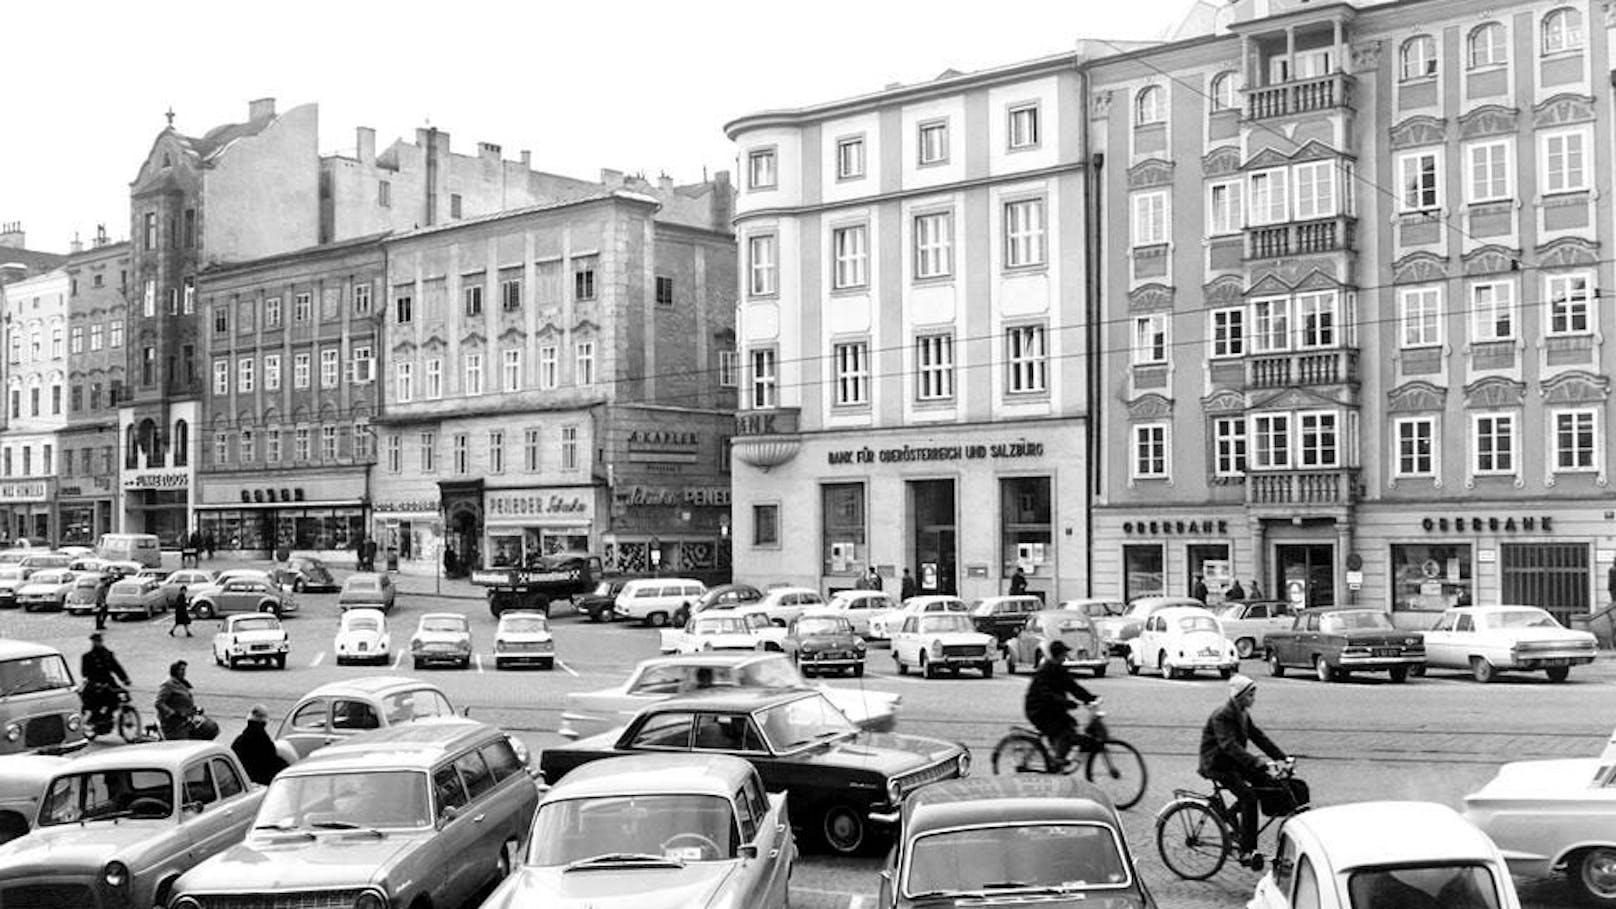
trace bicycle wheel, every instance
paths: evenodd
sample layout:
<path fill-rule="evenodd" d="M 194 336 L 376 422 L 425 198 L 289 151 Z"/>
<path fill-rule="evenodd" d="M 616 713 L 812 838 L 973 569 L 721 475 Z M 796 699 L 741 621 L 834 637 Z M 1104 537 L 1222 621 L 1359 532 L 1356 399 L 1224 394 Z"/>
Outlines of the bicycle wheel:
<path fill-rule="evenodd" d="M 992 757 L 992 770 L 995 775 L 1005 775 L 1023 773 L 1048 773 L 1051 762 L 1041 742 L 1031 736 L 1011 732 L 996 745 Z"/>
<path fill-rule="evenodd" d="M 1158 851 L 1165 866 L 1179 877 L 1190 880 L 1203 880 L 1217 873 L 1227 860 L 1232 841 L 1229 829 L 1207 804 L 1201 801 L 1185 799 L 1174 802 L 1159 814 L 1156 824 L 1156 842 Z"/>
<path fill-rule="evenodd" d="M 141 725 L 141 719 L 137 708 L 130 705 L 124 705 L 118 710 L 116 718 L 116 730 L 119 736 L 127 743 L 137 743 L 143 740 L 144 735 Z"/>
<path fill-rule="evenodd" d="M 1144 794 L 1148 778 L 1147 768 L 1140 752 L 1132 745 L 1116 739 L 1110 739 L 1088 754 L 1085 764 L 1085 778 L 1109 796 L 1117 809 L 1124 810 L 1136 805 Z"/>

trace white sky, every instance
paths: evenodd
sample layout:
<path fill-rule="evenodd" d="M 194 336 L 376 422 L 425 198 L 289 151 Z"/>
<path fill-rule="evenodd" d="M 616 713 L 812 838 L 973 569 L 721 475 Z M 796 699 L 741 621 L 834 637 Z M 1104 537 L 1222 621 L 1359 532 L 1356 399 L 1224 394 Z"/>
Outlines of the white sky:
<path fill-rule="evenodd" d="M 733 152 L 721 129 L 726 120 L 761 109 L 800 106 L 931 79 L 948 67 L 968 71 L 1066 51 L 1080 38 L 1157 39 L 1190 8 L 1191 0 L 818 0 L 778 4 L 753 0 L 624 1 L 585 3 L 474 0 L 386 3 L 296 0 L 245 2 L 13 3 L 5 12 L 3 64 L 10 82 L 0 134 L 0 222 L 23 221 L 29 248 L 65 252 L 76 230 L 87 243 L 101 221 L 116 240 L 128 234 L 128 186 L 172 105 L 180 131 L 197 136 L 218 124 L 245 120 L 248 99 L 275 96 L 279 112 L 310 101 L 320 103 L 320 152 L 353 150 L 355 126 L 375 127 L 379 149 L 429 123 L 451 133 L 454 152 L 474 154 L 477 141 L 499 143 L 510 160 L 531 148 L 535 169 L 594 179 L 602 166 L 693 183 L 703 170 L 733 169 Z"/>

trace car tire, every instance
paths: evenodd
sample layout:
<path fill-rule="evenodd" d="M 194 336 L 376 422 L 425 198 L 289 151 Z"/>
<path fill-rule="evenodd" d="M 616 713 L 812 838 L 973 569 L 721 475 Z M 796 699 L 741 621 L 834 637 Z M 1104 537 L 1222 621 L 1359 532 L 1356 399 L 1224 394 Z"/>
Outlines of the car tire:
<path fill-rule="evenodd" d="M 288 658 L 288 654 L 278 654 L 273 657 L 274 666 L 278 669 L 285 669 Z"/>
<path fill-rule="evenodd" d="M 234 670 L 238 667 L 239 660 L 236 656 L 232 655 L 226 658 L 227 669 Z"/>
<path fill-rule="evenodd" d="M 277 619 L 281 618 L 281 610 L 279 605 L 271 602 L 260 603 L 259 612 L 272 615 Z"/>
<path fill-rule="evenodd" d="M 1389 677 L 1393 683 L 1403 683 L 1407 680 L 1409 671 L 1407 666 L 1392 667 L 1389 671 Z"/>
<path fill-rule="evenodd" d="M 206 620 L 210 619 L 214 617 L 214 609 L 212 604 L 208 601 L 204 600 L 191 606 L 195 618 Z"/>
<path fill-rule="evenodd" d="M 1497 671 L 1485 657 L 1476 656 L 1471 658 L 1470 665 L 1472 676 L 1479 683 L 1488 684 L 1496 679 Z"/>
<path fill-rule="evenodd" d="M 988 660 L 979 665 L 982 678 L 986 679 L 990 679 L 994 677 L 994 665 L 992 661 Z"/>
<path fill-rule="evenodd" d="M 1158 655 L 1157 669 L 1162 678 L 1167 679 L 1174 679 L 1178 678 L 1178 671 L 1171 666 L 1166 662 L 1165 651 Z"/>
<path fill-rule="evenodd" d="M 654 611 L 647 615 L 646 622 L 648 626 L 655 628 L 661 628 L 666 626 L 669 621 L 669 617 L 667 613 L 663 611 Z"/>
<path fill-rule="evenodd" d="M 412 658 L 412 662 L 414 670 L 419 671 L 423 668 L 423 661 L 418 658 Z"/>
<path fill-rule="evenodd" d="M 919 666 L 921 674 L 925 679 L 932 679 L 936 678 L 938 673 L 935 667 L 927 658 L 923 651 L 919 657 Z"/>
<path fill-rule="evenodd" d="M 223 667 L 225 664 L 224 658 L 215 651 L 214 655 L 214 659 L 217 666 Z M 339 664 L 340 666 L 340 659 Z"/>
<path fill-rule="evenodd" d="M 825 845 L 835 854 L 846 856 L 856 855 L 864 844 L 868 825 L 866 819 L 857 810 L 846 804 L 832 804 L 821 813 L 820 833 Z"/>
<path fill-rule="evenodd" d="M 494 661 L 494 668 L 498 671 L 505 669 L 506 664 L 504 660 L 497 658 Z"/>
<path fill-rule="evenodd" d="M 1337 672 L 1331 669 L 1325 657 L 1321 655 L 1317 655 L 1314 659 L 1314 665 L 1315 673 L 1319 681 L 1324 682 L 1333 682 L 1337 680 L 1338 676 Z"/>
<path fill-rule="evenodd" d="M 1017 670 L 1017 664 L 1013 653 L 1007 651 L 1007 654 L 1005 659 L 1007 675 L 1015 675 Z"/>
<path fill-rule="evenodd" d="M 863 663 L 858 663 L 852 669 L 852 674 L 854 678 L 862 678 L 864 675 L 865 667 Z"/>
<path fill-rule="evenodd" d="M 1096 666 L 1093 670 L 1093 674 L 1094 678 L 1101 678 L 1106 675 L 1108 668 L 1108 664 L 1103 664 Z"/>
<path fill-rule="evenodd" d="M 1137 663 L 1131 650 L 1124 655 L 1124 662 L 1126 671 L 1129 675 L 1136 676 L 1140 674 L 1142 667 Z"/>
<path fill-rule="evenodd" d="M 1560 666 L 1558 667 L 1550 667 L 1545 670 L 1547 677 L 1550 682 L 1558 683 L 1566 681 L 1569 676 L 1570 666 Z"/>
<path fill-rule="evenodd" d="M 1269 649 L 1266 655 L 1266 660 L 1268 664 L 1271 676 L 1278 678 L 1284 676 L 1285 672 L 1285 668 L 1280 660 L 1276 651 Z"/>
<path fill-rule="evenodd" d="M 1223 668 L 1218 670 L 1220 678 L 1226 680 L 1232 677 L 1234 670 L 1233 668 Z"/>
<path fill-rule="evenodd" d="M 1573 888 L 1581 895 L 1587 904 L 1601 906 L 1616 906 L 1616 850 L 1609 847 L 1596 847 L 1577 852 L 1571 856 L 1567 864 L 1568 879 Z"/>
<path fill-rule="evenodd" d="M 893 653 L 893 657 L 896 667 L 898 675 L 907 675 L 908 671 L 908 668 L 894 649 Z"/>
<path fill-rule="evenodd" d="M 303 593 L 306 589 L 306 583 L 300 578 L 294 580 L 292 587 L 293 593 Z"/>
<path fill-rule="evenodd" d="M 1235 641 L 1235 647 L 1237 655 L 1240 659 L 1250 659 L 1256 654 L 1256 647 L 1255 640 L 1249 637 L 1241 637 Z"/>

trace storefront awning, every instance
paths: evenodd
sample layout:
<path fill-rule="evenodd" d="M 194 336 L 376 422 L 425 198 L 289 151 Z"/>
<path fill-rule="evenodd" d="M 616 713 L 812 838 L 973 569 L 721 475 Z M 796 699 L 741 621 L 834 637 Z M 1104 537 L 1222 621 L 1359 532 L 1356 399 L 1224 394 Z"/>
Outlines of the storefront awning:
<path fill-rule="evenodd" d="M 348 500 L 300 501 L 281 502 L 248 502 L 197 504 L 195 510 L 202 511 L 254 510 L 335 507 L 360 507 L 364 505 L 363 500 L 352 499 Z"/>

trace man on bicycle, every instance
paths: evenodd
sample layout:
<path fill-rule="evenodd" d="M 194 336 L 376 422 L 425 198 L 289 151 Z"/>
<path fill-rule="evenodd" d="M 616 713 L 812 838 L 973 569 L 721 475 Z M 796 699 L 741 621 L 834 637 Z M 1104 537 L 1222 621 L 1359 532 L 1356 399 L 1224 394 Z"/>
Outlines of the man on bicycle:
<path fill-rule="evenodd" d="M 1065 659 L 1071 649 L 1065 642 L 1057 639 L 1048 644 L 1048 659 L 1044 660 L 1034 672 L 1024 699 L 1024 711 L 1028 720 L 1050 741 L 1054 749 L 1055 771 L 1064 769 L 1067 754 L 1073 743 L 1078 729 L 1071 715 L 1071 697 L 1084 704 L 1091 704 L 1097 698 L 1074 680 L 1065 666 Z"/>
<path fill-rule="evenodd" d="M 110 725 L 110 711 L 118 705 L 117 691 L 130 684 L 129 677 L 112 651 L 105 646 L 102 633 L 96 632 L 90 635 L 91 649 L 82 655 L 80 675 L 84 682 L 81 692 L 81 700 L 83 707 L 104 724 Z"/>
<path fill-rule="evenodd" d="M 1254 743 L 1274 761 L 1287 761 L 1287 755 L 1261 731 L 1251 719 L 1249 711 L 1256 695 L 1256 684 L 1250 677 L 1236 674 L 1229 681 L 1230 698 L 1211 714 L 1204 726 L 1200 749 L 1199 771 L 1202 776 L 1223 786 L 1236 798 L 1240 820 L 1239 843 L 1239 861 L 1244 865 L 1250 864 L 1257 845 L 1259 802 L 1255 787 L 1270 785 L 1273 780 L 1266 764 L 1247 749 L 1248 742 Z"/>

